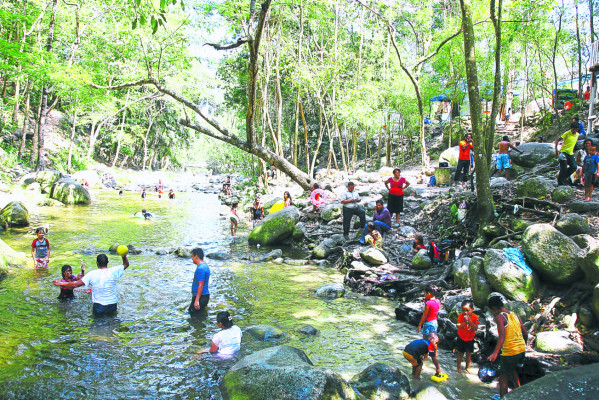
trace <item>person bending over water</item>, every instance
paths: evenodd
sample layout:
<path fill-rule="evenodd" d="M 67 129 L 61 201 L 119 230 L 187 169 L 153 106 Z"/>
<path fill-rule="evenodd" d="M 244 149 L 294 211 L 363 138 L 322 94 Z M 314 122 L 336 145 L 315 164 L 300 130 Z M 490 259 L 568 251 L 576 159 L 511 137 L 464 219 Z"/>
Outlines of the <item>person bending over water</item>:
<path fill-rule="evenodd" d="M 92 292 L 93 312 L 94 316 L 113 315 L 117 310 L 117 304 L 118 300 L 117 293 L 117 282 L 129 266 L 129 262 L 126 255 L 122 256 L 123 265 L 110 268 L 108 268 L 109 258 L 104 254 L 97 255 L 97 265 L 98 269 L 90 272 L 81 278 L 73 282 L 64 282 L 54 279 L 53 284 L 62 288 L 73 289 L 84 285 L 92 287 Z"/>
<path fill-rule="evenodd" d="M 216 315 L 217 326 L 222 330 L 213 336 L 210 347 L 200 350 L 196 355 L 207 353 L 217 353 L 217 355 L 226 356 L 231 356 L 240 349 L 242 334 L 241 329 L 237 326 L 233 324 L 233 319 L 228 311 L 221 311 Z"/>

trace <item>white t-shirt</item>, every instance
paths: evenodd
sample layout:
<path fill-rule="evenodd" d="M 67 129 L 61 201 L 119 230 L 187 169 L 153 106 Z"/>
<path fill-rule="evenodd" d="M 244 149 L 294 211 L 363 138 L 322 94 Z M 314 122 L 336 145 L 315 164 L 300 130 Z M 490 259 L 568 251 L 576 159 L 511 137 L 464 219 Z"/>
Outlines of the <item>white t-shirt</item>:
<path fill-rule="evenodd" d="M 228 329 L 224 329 L 214 335 L 212 341 L 218 348 L 218 354 L 223 355 L 231 355 L 240 349 L 240 345 L 241 341 L 242 333 L 239 327 L 234 325 Z"/>
<path fill-rule="evenodd" d="M 114 304 L 118 302 L 117 293 L 117 281 L 124 273 L 124 266 L 120 265 L 112 268 L 104 268 L 91 271 L 84 276 L 81 280 L 87 286 L 91 286 L 92 290 L 92 302 L 104 305 Z"/>

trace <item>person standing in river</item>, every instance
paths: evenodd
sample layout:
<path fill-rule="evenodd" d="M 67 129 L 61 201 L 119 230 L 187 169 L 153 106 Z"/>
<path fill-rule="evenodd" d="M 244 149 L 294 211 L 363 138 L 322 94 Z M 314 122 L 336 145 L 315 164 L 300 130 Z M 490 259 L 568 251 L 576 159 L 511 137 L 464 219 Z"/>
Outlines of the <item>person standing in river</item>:
<path fill-rule="evenodd" d="M 90 272 L 81 278 L 73 282 L 63 282 L 59 280 L 53 281 L 53 284 L 62 288 L 73 289 L 84 285 L 91 286 L 92 290 L 93 314 L 97 316 L 111 315 L 116 313 L 118 300 L 117 293 L 117 281 L 123 275 L 125 270 L 129 267 L 129 262 L 126 255 L 122 256 L 123 265 L 110 268 L 108 268 L 109 258 L 104 254 L 97 255 L 97 265 L 98 269 Z"/>
<path fill-rule="evenodd" d="M 193 315 L 205 309 L 209 301 L 210 296 L 209 289 L 210 270 L 207 264 L 203 259 L 205 254 L 201 248 L 194 248 L 192 251 L 192 260 L 196 267 L 192 284 L 192 296 L 191 303 L 188 310 L 191 315 Z"/>
<path fill-rule="evenodd" d="M 398 167 L 393 170 L 393 176 L 383 183 L 389 192 L 387 209 L 391 215 L 395 214 L 395 226 L 399 226 L 399 219 L 400 215 L 403 211 L 404 189 L 408 187 L 410 184 L 406 179 L 400 176 L 401 171 Z"/>

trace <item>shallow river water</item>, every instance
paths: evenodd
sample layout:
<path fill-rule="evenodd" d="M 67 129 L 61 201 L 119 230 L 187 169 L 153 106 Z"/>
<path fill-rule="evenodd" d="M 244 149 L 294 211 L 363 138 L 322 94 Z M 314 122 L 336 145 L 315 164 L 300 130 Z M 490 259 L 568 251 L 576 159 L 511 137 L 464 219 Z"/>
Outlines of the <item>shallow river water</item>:
<path fill-rule="evenodd" d="M 41 272 L 28 269 L 15 270 L 0 282 L 0 399 L 221 399 L 217 384 L 234 361 L 222 361 L 207 355 L 194 360 L 195 351 L 207 346 L 217 330 L 215 314 L 228 309 L 241 329 L 257 324 L 273 324 L 287 333 L 281 340 L 260 342 L 244 334 L 239 357 L 276 344 L 287 344 L 304 350 L 315 365 L 339 372 L 347 379 L 376 361 L 397 365 L 408 375 L 411 367 L 401 355 L 405 345 L 419 337 L 415 328 L 394 319 L 395 303 L 385 299 L 363 296 L 349 292 L 345 297 L 330 302 L 314 297 L 313 290 L 326 283 L 342 281 L 342 275 L 327 267 L 281 265 L 269 263 L 250 263 L 239 258 L 269 250 L 250 248 L 243 239 L 231 240 L 227 221 L 219 219 L 220 205 L 215 195 L 181 193 L 176 200 L 149 198 L 142 202 L 137 193 L 94 192 L 94 204 L 86 207 L 49 208 L 32 210 L 32 225 L 50 223 L 51 262 L 49 270 Z M 115 242 L 133 245 L 143 250 L 141 254 L 129 256 L 131 265 L 118 284 L 118 314 L 115 318 L 95 320 L 91 314 L 91 294 L 76 291 L 76 301 L 62 303 L 57 300 L 59 289 L 52 285 L 52 279 L 59 279 L 62 264 L 72 264 L 78 274 L 81 262 L 85 262 L 88 271 L 95 268 L 95 255 L 106 251 Z M 172 255 L 155 255 L 156 249 L 199 246 L 207 252 L 223 251 L 232 255 L 232 261 L 208 261 L 212 272 L 210 286 L 211 296 L 207 319 L 192 319 L 186 312 L 195 265 L 189 260 Z M 442 371 L 450 373 L 450 380 L 438 387 L 451 399 L 487 399 L 497 391 L 496 387 L 483 384 L 474 375 L 456 374 L 455 357 L 450 351 L 440 350 Z M 0 237 L 15 249 L 29 254 L 34 235 L 24 230 L 11 229 Z M 151 222 L 130 217 L 144 206 L 157 218 Z M 305 324 L 310 324 L 320 330 L 319 336 L 307 337 L 297 331 Z M 427 384 L 435 368 L 427 361 L 423 370 L 423 380 L 412 386 Z M 121 257 L 110 255 L 110 266 L 118 265 Z"/>

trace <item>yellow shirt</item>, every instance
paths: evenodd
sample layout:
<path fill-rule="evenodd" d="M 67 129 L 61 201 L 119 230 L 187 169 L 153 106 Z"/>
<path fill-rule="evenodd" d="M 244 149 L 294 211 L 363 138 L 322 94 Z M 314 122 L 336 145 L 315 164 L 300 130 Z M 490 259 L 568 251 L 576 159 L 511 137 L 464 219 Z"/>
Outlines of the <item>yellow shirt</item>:
<path fill-rule="evenodd" d="M 570 129 L 569 131 L 565 132 L 561 137 L 563 140 L 563 144 L 561 148 L 561 152 L 570 155 L 574 154 L 573 153 L 573 151 L 579 136 L 578 132 L 574 133 L 572 133 Z"/>
<path fill-rule="evenodd" d="M 379 232 L 377 231 L 372 231 L 370 234 L 366 235 L 365 240 L 366 243 L 368 243 L 374 247 L 380 249 L 382 249 L 383 241 L 381 236 Z"/>
<path fill-rule="evenodd" d="M 525 352 L 526 346 L 523 337 L 519 319 L 513 312 L 508 313 L 501 313 L 506 317 L 507 321 L 505 328 L 505 340 L 502 347 L 502 356 L 511 356 L 519 354 Z"/>

